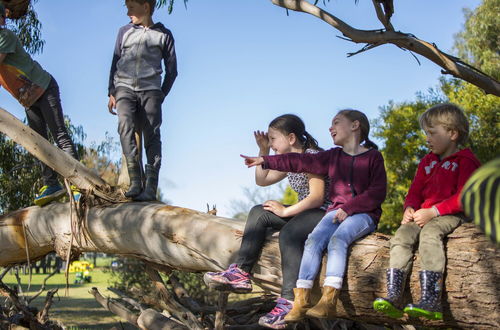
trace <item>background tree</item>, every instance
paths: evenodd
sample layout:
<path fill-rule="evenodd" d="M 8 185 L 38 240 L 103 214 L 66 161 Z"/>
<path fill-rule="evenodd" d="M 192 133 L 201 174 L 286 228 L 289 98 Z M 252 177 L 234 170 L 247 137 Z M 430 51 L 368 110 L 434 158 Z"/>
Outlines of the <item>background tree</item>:
<path fill-rule="evenodd" d="M 440 102 L 452 102 L 463 108 L 469 120 L 470 126 L 470 139 L 467 146 L 471 147 L 483 164 L 498 155 L 500 148 L 500 98 L 492 95 L 486 95 L 478 87 L 458 79 L 440 79 L 439 91 L 430 90 L 426 93 L 418 93 L 415 101 L 406 102 L 398 104 L 390 103 L 386 106 L 382 107 L 380 116 L 374 123 L 375 135 L 384 142 L 381 151 L 384 155 L 388 177 L 388 194 L 383 206 L 384 212 L 380 223 L 379 230 L 386 233 L 391 233 L 399 226 L 405 196 L 415 173 L 419 161 L 429 151 L 425 145 L 425 137 L 418 124 L 418 116 L 426 109 Z M 456 38 L 455 49 L 477 67 L 493 76 L 498 78 L 500 74 L 500 56 L 498 50 L 498 37 L 500 33 L 500 17 L 497 13 L 500 8 L 500 2 L 496 0 L 486 0 L 473 11 L 465 11 L 466 20 L 463 31 L 457 34 Z"/>

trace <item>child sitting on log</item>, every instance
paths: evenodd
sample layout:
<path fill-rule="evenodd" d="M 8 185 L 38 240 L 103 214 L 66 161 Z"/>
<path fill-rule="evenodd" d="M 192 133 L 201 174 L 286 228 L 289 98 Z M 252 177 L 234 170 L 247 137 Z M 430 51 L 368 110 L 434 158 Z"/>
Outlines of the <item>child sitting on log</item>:
<path fill-rule="evenodd" d="M 252 290 L 250 275 L 253 267 L 257 261 L 264 245 L 268 228 L 279 230 L 279 242 L 283 280 L 281 294 L 275 307 L 268 313 L 259 319 L 259 325 L 275 329 L 282 329 L 286 327 L 284 318 L 291 309 L 294 297 L 293 290 L 298 274 L 305 241 L 308 235 L 323 217 L 329 205 L 327 194 L 328 189 L 325 176 L 306 173 L 290 173 L 264 169 L 258 166 L 255 173 L 256 183 L 261 186 L 268 186 L 287 178 L 292 189 L 298 193 L 298 203 L 288 206 L 273 200 L 266 201 L 261 205 L 256 205 L 250 210 L 245 227 L 237 261 L 226 270 L 219 272 L 207 272 L 203 278 L 210 288 L 239 293 L 246 293 Z M 304 123 L 297 115 L 286 114 L 273 119 L 269 125 L 267 134 L 259 131 L 253 132 L 261 155 L 268 155 L 271 149 L 277 154 L 289 153 L 308 154 L 314 154 L 324 150 L 318 147 L 317 141 L 306 131 Z"/>
<path fill-rule="evenodd" d="M 330 131 L 334 143 L 340 147 L 313 154 L 302 154 L 290 153 L 281 155 L 257 157 L 243 156 L 248 167 L 261 165 L 265 169 L 295 172 L 306 172 L 328 176 L 330 180 L 329 198 L 332 203 L 325 215 L 306 240 L 297 282 L 294 291 L 295 297 L 292 309 L 285 318 L 286 323 L 300 321 L 306 316 L 318 318 L 331 318 L 335 316 L 337 300 L 342 286 L 346 265 L 348 248 L 356 240 L 374 231 L 382 212 L 381 206 L 386 194 L 386 175 L 383 158 L 377 147 L 369 138 L 369 122 L 365 114 L 356 110 L 342 110 L 333 119 Z M 328 247 L 328 258 L 322 296 L 319 302 L 311 309 L 310 293 L 319 270 L 323 253 Z"/>
<path fill-rule="evenodd" d="M 59 87 L 55 79 L 36 62 L 30 56 L 24 49 L 19 39 L 14 33 L 5 27 L 8 11 L 0 0 L 0 85 L 13 95 L 25 108 L 28 124 L 32 129 L 46 139 L 48 138 L 47 126 L 58 147 L 77 159 L 78 157 L 73 143 L 65 125 L 65 121 L 61 104 Z M 44 186 L 40 190 L 34 201 L 36 205 L 43 206 L 63 196 L 66 190 L 59 184 L 57 172 L 40 161 Z M 81 196 L 75 187 L 73 193 L 76 200 Z"/>
<path fill-rule="evenodd" d="M 433 320 L 442 319 L 441 296 L 446 259 L 443 243 L 443 239 L 460 225 L 463 219 L 462 209 L 459 202 L 459 198 L 462 188 L 470 176 L 481 165 L 470 149 L 458 149 L 468 140 L 469 124 L 462 110 L 454 104 L 439 104 L 425 111 L 419 118 L 420 127 L 425 131 L 430 152 L 421 160 L 405 201 L 403 219 L 399 228 L 391 240 L 390 251 L 390 266 L 387 270 L 387 297 L 376 299 L 373 304 L 375 310 L 382 312 L 393 318 L 401 318 L 405 312 L 412 317 L 423 317 Z M 421 298 L 419 304 L 409 304 L 402 310 L 404 286 L 406 276 L 411 270 L 414 246 L 418 243 L 422 269 L 419 273 L 421 290 Z"/>

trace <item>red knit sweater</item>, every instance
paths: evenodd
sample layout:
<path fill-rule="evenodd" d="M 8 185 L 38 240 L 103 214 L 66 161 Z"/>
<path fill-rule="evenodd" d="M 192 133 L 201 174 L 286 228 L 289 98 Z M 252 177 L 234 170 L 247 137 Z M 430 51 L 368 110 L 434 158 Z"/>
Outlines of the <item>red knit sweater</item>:
<path fill-rule="evenodd" d="M 449 156 L 441 160 L 436 154 L 430 153 L 423 158 L 419 165 L 414 179 L 411 185 L 405 201 L 404 208 L 411 207 L 416 210 L 424 208 L 436 207 L 440 215 L 454 214 L 463 211 L 459 202 L 459 195 L 466 181 L 471 175 L 480 165 L 479 161 L 470 149 L 464 149 Z"/>

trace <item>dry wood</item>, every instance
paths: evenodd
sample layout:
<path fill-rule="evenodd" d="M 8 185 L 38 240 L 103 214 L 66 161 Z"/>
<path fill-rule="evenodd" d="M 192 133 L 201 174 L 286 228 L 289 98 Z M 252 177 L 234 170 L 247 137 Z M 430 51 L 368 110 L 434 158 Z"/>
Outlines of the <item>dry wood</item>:
<path fill-rule="evenodd" d="M 100 293 L 97 288 L 94 287 L 88 292 L 93 295 L 97 302 L 107 310 L 119 316 L 124 319 L 128 322 L 138 327 L 137 319 L 138 321 L 138 316 L 122 304 L 114 300 L 108 298 L 104 298 Z"/>
<path fill-rule="evenodd" d="M 416 320 L 393 320 L 378 314 L 372 308 L 372 302 L 376 297 L 385 295 L 385 269 L 388 265 L 389 251 L 389 235 L 373 234 L 355 243 L 351 249 L 344 287 L 340 295 L 339 317 L 360 320 L 370 323 L 409 324 L 441 327 L 495 329 L 500 327 L 499 296 L 500 281 L 498 271 L 500 267 L 500 256 L 497 248 L 479 231 L 472 225 L 463 225 L 450 235 L 446 244 L 448 261 L 445 285 L 443 322 L 424 322 Z M 87 240 L 75 239 L 74 253 L 96 251 L 133 257 L 175 269 L 191 271 L 216 271 L 227 267 L 235 258 L 240 245 L 244 221 L 222 218 L 191 210 L 162 204 L 138 203 L 128 203 L 107 207 L 95 207 L 90 209 L 84 224 Z M 43 208 L 32 207 L 14 212 L 0 218 L 0 267 L 26 262 L 26 257 L 22 223 L 26 226 L 28 248 L 33 259 L 39 258 L 54 250 L 65 251 L 61 246 L 67 246 L 71 231 L 67 215 L 69 211 L 68 204 L 53 203 Z M 254 281 L 262 287 L 279 294 L 281 283 L 280 255 L 276 237 L 271 237 L 265 247 L 258 263 L 254 268 Z M 406 295 L 406 302 L 418 301 L 420 291 L 418 281 L 419 260 L 417 257 Z"/>
<path fill-rule="evenodd" d="M 481 88 L 488 94 L 500 96 L 500 83 L 493 78 L 455 57 L 443 52 L 434 44 L 419 39 L 410 33 L 403 33 L 391 29 L 392 25 L 387 20 L 386 25 L 386 30 L 362 30 L 354 28 L 338 18 L 322 9 L 304 0 L 271 0 L 273 4 L 287 9 L 310 14 L 324 21 L 339 31 L 352 42 L 376 46 L 384 44 L 393 44 L 399 47 L 416 53 L 428 59 L 443 68 L 442 73 L 451 75 L 466 81 Z M 374 1 L 379 18 L 383 23 L 385 22 L 380 13 L 380 9 Z"/>
<path fill-rule="evenodd" d="M 228 293 L 226 292 L 220 292 L 219 295 L 217 305 L 218 309 L 216 313 L 215 324 L 215 329 L 218 330 L 223 330 L 224 328 L 224 323 L 226 315 L 226 310 L 228 298 Z"/>
<path fill-rule="evenodd" d="M 165 309 L 170 313 L 177 318 L 183 323 L 189 326 L 190 329 L 203 329 L 203 327 L 194 314 L 176 301 L 172 294 L 168 290 L 165 285 L 161 277 L 157 271 L 150 266 L 146 266 L 146 272 L 152 281 L 160 296 L 165 305 Z"/>

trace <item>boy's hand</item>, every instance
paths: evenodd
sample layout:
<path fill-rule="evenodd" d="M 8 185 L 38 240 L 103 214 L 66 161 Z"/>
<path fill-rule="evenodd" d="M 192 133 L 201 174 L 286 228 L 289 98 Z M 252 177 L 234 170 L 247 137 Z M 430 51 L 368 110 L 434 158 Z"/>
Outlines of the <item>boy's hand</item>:
<path fill-rule="evenodd" d="M 435 210 L 436 209 L 430 208 L 423 208 L 425 209 L 420 209 L 414 213 L 413 218 L 416 224 L 422 227 L 427 224 L 430 220 L 438 215 Z"/>
<path fill-rule="evenodd" d="M 267 133 L 260 131 L 254 131 L 254 136 L 257 144 L 261 152 L 262 153 L 267 155 L 269 152 L 269 141 Z"/>
<path fill-rule="evenodd" d="M 251 167 L 260 165 L 264 163 L 264 161 L 263 157 L 251 157 L 243 155 L 240 155 L 243 159 L 244 157 L 245 165 L 250 168 Z"/>
<path fill-rule="evenodd" d="M 345 211 L 340 208 L 336 210 L 337 211 L 333 220 L 333 223 L 336 223 L 338 219 L 338 222 L 340 222 L 344 221 L 348 216 L 348 215 Z"/>
<path fill-rule="evenodd" d="M 413 221 L 414 221 L 414 216 L 415 210 L 411 207 L 407 207 L 404 212 L 403 217 L 403 221 L 402 219 L 401 224 L 405 224 L 410 222 Z"/>
<path fill-rule="evenodd" d="M 117 113 L 112 109 L 116 109 L 116 101 L 114 96 L 112 95 L 110 95 L 108 103 L 108 109 L 111 114 L 116 115 Z"/>
<path fill-rule="evenodd" d="M 280 217 L 286 217 L 285 213 L 286 207 L 277 201 L 273 200 L 269 200 L 263 203 L 263 209 L 271 212 L 275 214 Z"/>

